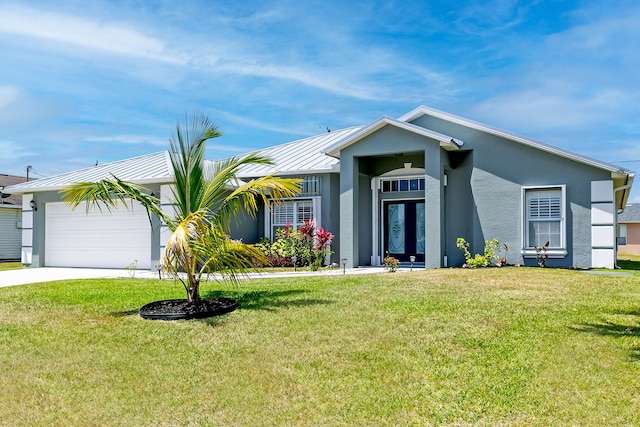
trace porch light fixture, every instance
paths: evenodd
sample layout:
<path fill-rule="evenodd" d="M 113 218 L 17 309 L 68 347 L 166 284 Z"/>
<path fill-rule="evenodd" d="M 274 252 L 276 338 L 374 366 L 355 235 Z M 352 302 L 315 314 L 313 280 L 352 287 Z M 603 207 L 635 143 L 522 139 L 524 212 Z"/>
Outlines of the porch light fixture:
<path fill-rule="evenodd" d="M 347 258 L 342 258 L 341 261 L 343 265 L 343 274 L 346 274 L 346 268 Z"/>
<path fill-rule="evenodd" d="M 33 211 L 37 211 L 37 208 L 35 200 L 32 199 L 29 203 L 29 205 Z"/>
<path fill-rule="evenodd" d="M 410 255 L 410 271 L 412 271 L 414 262 L 415 262 L 416 258 L 416 257 L 412 255 L 411 257 Z"/>

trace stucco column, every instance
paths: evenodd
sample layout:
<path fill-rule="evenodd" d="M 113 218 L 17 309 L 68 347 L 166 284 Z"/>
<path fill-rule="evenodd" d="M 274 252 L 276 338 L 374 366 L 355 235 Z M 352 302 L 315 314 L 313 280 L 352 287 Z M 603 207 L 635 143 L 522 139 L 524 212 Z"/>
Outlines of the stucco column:
<path fill-rule="evenodd" d="M 354 268 L 358 266 L 359 252 L 358 244 L 359 240 L 359 229 L 357 220 L 359 214 L 359 190 L 358 186 L 359 182 L 358 177 L 359 163 L 358 159 L 345 153 L 341 153 L 340 166 L 340 257 L 347 260 L 346 268 Z"/>
<path fill-rule="evenodd" d="M 440 148 L 438 142 L 428 143 L 424 153 L 425 159 L 425 240 L 426 244 L 425 251 L 425 268 L 438 268 L 442 266 L 443 252 L 442 244 L 443 228 L 443 213 L 444 191 L 442 184 L 442 166 Z"/>

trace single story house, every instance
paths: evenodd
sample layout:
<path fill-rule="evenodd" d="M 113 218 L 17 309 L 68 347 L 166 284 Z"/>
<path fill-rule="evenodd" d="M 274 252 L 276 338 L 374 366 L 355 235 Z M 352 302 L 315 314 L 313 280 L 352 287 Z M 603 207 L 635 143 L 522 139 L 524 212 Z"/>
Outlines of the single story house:
<path fill-rule="evenodd" d="M 263 237 L 274 238 L 274 230 L 288 223 L 297 228 L 307 218 L 335 234 L 333 261 L 346 260 L 346 267 L 381 265 L 386 254 L 430 268 L 463 265 L 463 253 L 455 246 L 458 236 L 467 240 L 473 253 L 482 253 L 486 240 L 495 238 L 510 248 L 506 258 L 509 263 L 536 265 L 536 248 L 549 242 L 547 266 L 615 267 L 618 212 L 625 209 L 635 172 L 457 116 L 421 106 L 396 119 L 386 116 L 365 125 L 333 131 L 261 150 L 275 165 L 246 167 L 239 176 L 245 180 L 271 173 L 303 179 L 300 196 L 271 208 L 263 207 L 257 218 L 241 217 L 235 222 L 232 236 L 251 244 Z M 162 207 L 171 210 L 170 187 L 172 180 L 166 151 L 80 170 L 11 187 L 10 191 L 24 195 L 22 262 L 33 266 L 124 267 L 136 259 L 141 269 L 155 266 L 167 237 L 167 230 L 157 225 L 151 228 L 142 208 L 104 212 L 79 208 L 72 212 L 61 200 L 58 191 L 73 182 L 100 179 L 111 175 L 145 185 L 161 198 Z"/>
<path fill-rule="evenodd" d="M 640 255 L 640 204 L 628 204 L 623 212 L 618 215 L 618 253 L 623 254 Z"/>
<path fill-rule="evenodd" d="M 4 192 L 4 188 L 13 185 L 20 183 L 25 182 L 26 178 L 18 176 L 4 174 L 0 174 L 0 261 L 15 261 L 20 260 L 21 256 L 22 230 L 22 197 L 18 194 L 9 194 Z"/>

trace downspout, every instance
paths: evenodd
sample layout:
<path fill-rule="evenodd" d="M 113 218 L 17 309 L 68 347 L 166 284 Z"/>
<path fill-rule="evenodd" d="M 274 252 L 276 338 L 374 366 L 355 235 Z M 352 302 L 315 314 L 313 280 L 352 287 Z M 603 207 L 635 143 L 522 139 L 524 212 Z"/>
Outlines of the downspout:
<path fill-rule="evenodd" d="M 624 209 L 616 209 L 617 213 L 615 219 L 615 228 L 616 232 L 615 239 L 615 253 L 616 255 L 614 265 L 614 269 L 620 269 L 617 263 L 618 244 L 617 242 L 618 218 L 618 214 L 624 212 Z M 619 187 L 614 187 L 614 204 L 615 202 L 615 195 L 617 192 L 625 190 L 631 187 L 632 184 L 629 183 L 629 175 L 626 175 L 626 179 L 625 184 Z M 621 200 L 624 200 L 624 195 L 623 193 Z"/>

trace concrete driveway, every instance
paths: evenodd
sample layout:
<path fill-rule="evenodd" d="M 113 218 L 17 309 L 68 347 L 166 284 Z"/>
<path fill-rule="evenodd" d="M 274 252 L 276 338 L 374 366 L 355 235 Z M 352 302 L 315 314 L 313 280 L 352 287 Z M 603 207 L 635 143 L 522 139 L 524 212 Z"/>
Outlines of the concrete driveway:
<path fill-rule="evenodd" d="M 0 287 L 20 285 L 61 280 L 66 280 L 96 278 L 127 278 L 131 277 L 129 271 L 123 269 L 66 268 L 47 267 L 41 268 L 27 268 L 15 270 L 0 271 Z M 361 267 L 359 268 L 342 270 L 338 269 L 322 269 L 316 272 L 305 271 L 291 272 L 277 272 L 249 273 L 244 278 L 272 278 L 281 277 L 312 276 L 352 274 L 373 274 L 387 272 L 383 267 Z M 135 278 L 158 279 L 158 273 L 148 270 L 136 270 L 135 274 Z M 410 268 L 399 268 L 397 272 L 408 272 Z"/>
<path fill-rule="evenodd" d="M 25 284 L 63 280 L 94 278 L 126 278 L 130 277 L 129 272 L 124 269 L 102 269 L 80 268 L 63 268 L 46 267 L 42 268 L 27 268 L 15 270 L 0 271 L 0 287 L 12 286 Z M 137 270 L 134 277 L 147 278 L 158 277 L 156 272 L 155 274 L 148 270 Z"/>

